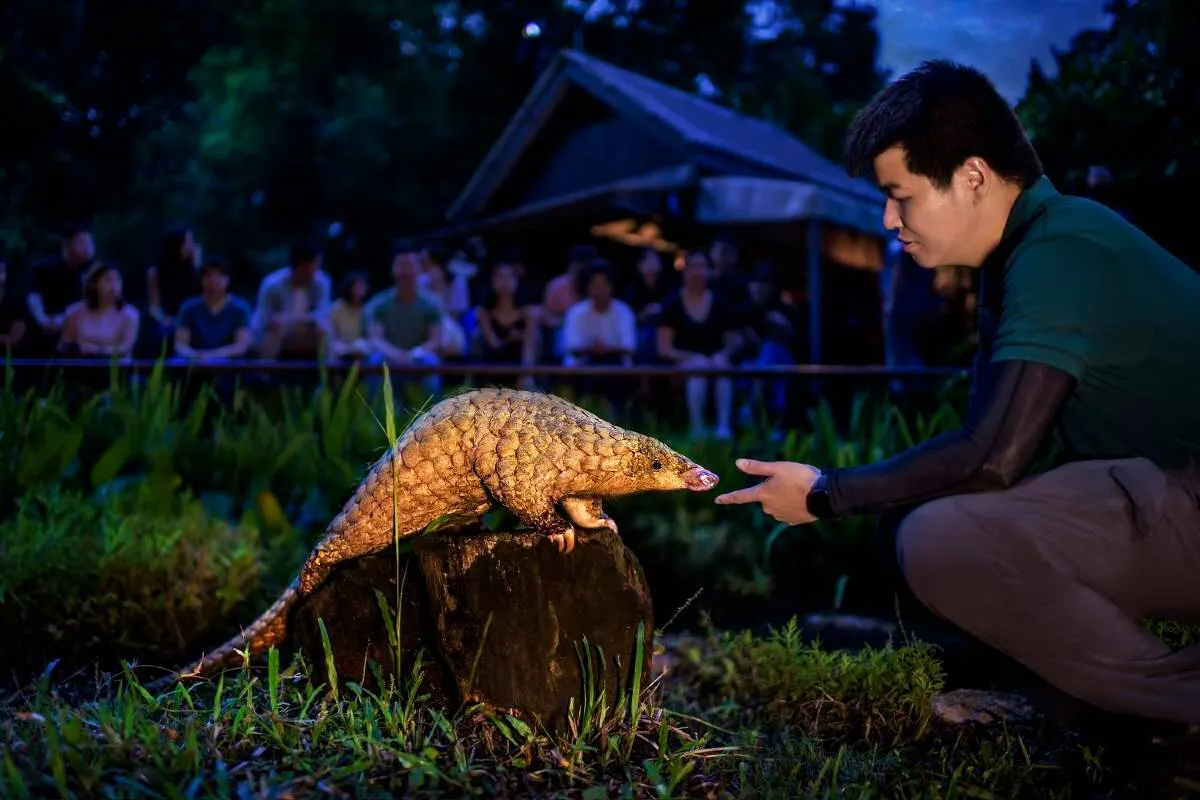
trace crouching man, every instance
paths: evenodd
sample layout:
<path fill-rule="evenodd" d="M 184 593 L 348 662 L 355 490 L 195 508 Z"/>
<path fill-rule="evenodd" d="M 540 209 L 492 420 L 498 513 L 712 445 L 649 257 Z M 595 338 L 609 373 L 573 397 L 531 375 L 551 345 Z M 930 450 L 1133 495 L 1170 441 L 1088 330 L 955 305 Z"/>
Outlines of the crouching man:
<path fill-rule="evenodd" d="M 1138 623 L 1145 616 L 1200 623 L 1200 329 L 1200 277 L 1119 215 L 1090 200 L 1060 194 L 1044 175 L 1038 157 L 1009 106 L 981 74 L 965 67 L 937 61 L 922 66 L 883 89 L 856 118 L 846 140 L 847 169 L 869 171 L 886 194 L 883 220 L 920 266 L 967 265 L 981 269 L 980 340 L 966 425 L 886 461 L 858 468 L 826 471 L 804 464 L 740 462 L 742 470 L 767 480 L 716 499 L 720 503 L 760 502 L 765 512 L 789 524 L 876 512 L 891 520 L 889 553 L 914 596 L 939 616 L 1017 660 L 1064 693 L 1109 712 L 1178 723 L 1200 724 L 1200 646 L 1173 651 Z M 1028 474 L 1041 448 L 1055 432 L 1068 456 L 1065 464 L 1042 474 Z"/>

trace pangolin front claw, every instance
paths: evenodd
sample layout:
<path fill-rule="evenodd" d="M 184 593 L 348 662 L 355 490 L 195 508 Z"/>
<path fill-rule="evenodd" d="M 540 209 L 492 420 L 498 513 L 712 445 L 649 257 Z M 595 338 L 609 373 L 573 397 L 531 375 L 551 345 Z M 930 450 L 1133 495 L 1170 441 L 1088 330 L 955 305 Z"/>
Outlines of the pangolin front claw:
<path fill-rule="evenodd" d="M 566 554 L 572 552 L 575 545 L 575 534 L 573 528 L 568 528 L 568 530 L 560 534 L 551 534 L 549 537 L 550 541 L 554 543 L 560 553 Z"/>

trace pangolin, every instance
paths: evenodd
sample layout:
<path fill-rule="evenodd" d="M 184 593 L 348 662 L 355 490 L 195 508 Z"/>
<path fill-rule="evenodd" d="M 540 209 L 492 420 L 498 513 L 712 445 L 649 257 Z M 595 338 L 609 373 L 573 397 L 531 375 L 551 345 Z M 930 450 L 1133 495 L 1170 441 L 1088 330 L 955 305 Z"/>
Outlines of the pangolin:
<path fill-rule="evenodd" d="M 479 517 L 499 503 L 530 529 L 546 535 L 564 555 L 574 548 L 576 527 L 617 531 L 617 525 L 603 510 L 601 501 L 644 492 L 677 490 L 708 491 L 717 485 L 718 476 L 649 436 L 621 428 L 555 395 L 503 388 L 484 388 L 449 396 L 416 418 L 378 461 L 315 546 L 296 577 L 275 603 L 244 631 L 177 674 L 179 679 L 202 678 L 231 663 L 244 650 L 255 656 L 284 640 L 292 607 L 317 589 L 340 562 L 383 550 L 395 541 L 419 535 L 434 521 L 447 517 Z M 150 686 L 159 687 L 176 677 L 170 674 Z"/>

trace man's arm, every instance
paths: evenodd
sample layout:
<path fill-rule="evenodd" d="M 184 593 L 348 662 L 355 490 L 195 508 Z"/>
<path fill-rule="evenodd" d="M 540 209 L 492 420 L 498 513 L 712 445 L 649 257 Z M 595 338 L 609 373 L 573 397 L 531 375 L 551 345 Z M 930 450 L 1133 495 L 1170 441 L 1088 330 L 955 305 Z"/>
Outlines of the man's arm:
<path fill-rule="evenodd" d="M 827 488 L 832 516 L 868 514 L 948 495 L 1006 488 L 1016 483 L 1031 466 L 1078 382 L 1069 372 L 1033 361 L 1005 360 L 988 364 L 984 385 L 973 387 L 974 403 L 963 428 L 935 438 L 890 459 L 871 465 L 823 473 L 815 488 Z"/>

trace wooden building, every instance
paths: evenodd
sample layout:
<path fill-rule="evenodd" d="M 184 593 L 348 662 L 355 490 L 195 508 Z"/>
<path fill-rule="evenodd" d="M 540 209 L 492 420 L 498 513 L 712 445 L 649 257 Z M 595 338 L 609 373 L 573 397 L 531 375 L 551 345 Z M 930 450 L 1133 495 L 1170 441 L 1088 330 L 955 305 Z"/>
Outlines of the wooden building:
<path fill-rule="evenodd" d="M 849 178 L 841 168 L 783 129 L 575 51 L 565 49 L 556 55 L 448 211 L 448 227 L 435 234 L 458 240 L 478 234 L 492 249 L 518 243 L 535 275 L 560 271 L 570 246 L 586 241 L 657 247 L 670 263 L 688 249 L 706 246 L 718 232 L 735 236 L 745 266 L 770 260 L 783 287 L 808 308 L 810 363 L 859 363 L 880 361 L 878 272 L 883 252 L 883 195 L 872 183 Z"/>

